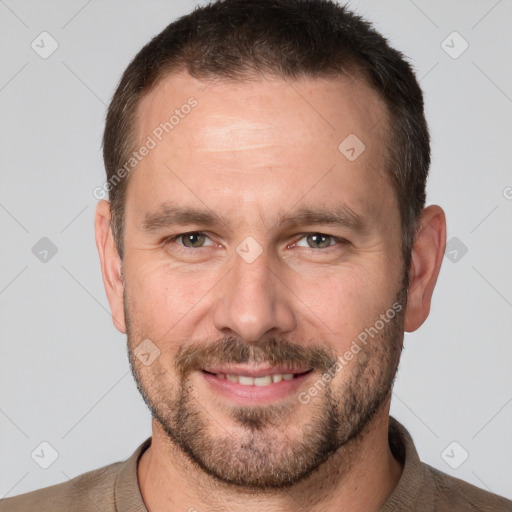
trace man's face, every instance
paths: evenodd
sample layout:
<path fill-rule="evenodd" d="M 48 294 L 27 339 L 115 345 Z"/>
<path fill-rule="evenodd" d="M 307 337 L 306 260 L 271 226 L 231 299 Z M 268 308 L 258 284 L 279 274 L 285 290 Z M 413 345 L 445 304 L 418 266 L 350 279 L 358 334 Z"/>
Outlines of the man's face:
<path fill-rule="evenodd" d="M 262 488 L 289 485 L 310 474 L 335 451 L 339 452 L 366 427 L 376 410 L 386 406 L 402 346 L 404 297 L 400 221 L 396 199 L 386 171 L 385 107 L 376 94 L 360 81 L 307 79 L 289 82 L 279 79 L 238 83 L 203 83 L 183 74 L 166 77 L 140 104 L 137 130 L 143 144 L 150 135 L 157 143 L 129 178 L 125 212 L 124 309 L 132 368 L 139 387 L 163 433 L 204 470 L 228 483 Z M 179 109 L 179 122 L 159 141 L 154 134 L 157 127 Z M 191 96 L 198 102 L 194 109 L 180 109 Z M 338 223 L 326 218 L 338 212 Z"/>

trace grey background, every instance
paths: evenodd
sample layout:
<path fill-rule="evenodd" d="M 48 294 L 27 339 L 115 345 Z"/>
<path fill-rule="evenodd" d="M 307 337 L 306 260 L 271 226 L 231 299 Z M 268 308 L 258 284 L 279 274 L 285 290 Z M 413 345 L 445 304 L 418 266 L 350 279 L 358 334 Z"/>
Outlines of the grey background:
<path fill-rule="evenodd" d="M 113 328 L 102 283 L 93 234 L 94 189 L 104 181 L 100 147 L 105 108 L 127 63 L 147 40 L 197 3 L 191 0 L 155 1 L 56 1 L 0 0 L 0 45 L 3 54 L 0 69 L 1 146 L 0 227 L 2 238 L 0 277 L 1 350 L 0 359 L 0 497 L 15 495 L 72 478 L 80 473 L 127 457 L 150 433 L 150 417 L 129 374 L 124 337 Z M 389 1 L 350 1 L 351 6 L 371 20 L 413 62 L 425 93 L 427 114 L 432 134 L 433 160 L 427 202 L 441 204 L 447 213 L 450 259 L 445 256 L 429 319 L 418 332 L 407 335 L 391 412 L 410 429 L 423 461 L 476 485 L 512 498 L 512 340 L 512 235 L 512 176 L 510 162 L 512 95 L 512 75 L 510 63 L 512 6 L 511 0 Z M 60 46 L 45 60 L 31 48 L 32 41 L 48 50 L 51 42 L 38 36 L 47 30 Z M 445 52 L 459 53 L 464 42 L 451 34 L 456 30 L 470 45 L 456 60 Z M 41 261 L 47 241 L 39 242 L 47 236 L 58 250 Z M 52 451 L 42 443 L 46 440 L 59 455 L 47 470 L 38 465 L 51 462 Z M 466 450 L 470 456 L 461 465 Z"/>

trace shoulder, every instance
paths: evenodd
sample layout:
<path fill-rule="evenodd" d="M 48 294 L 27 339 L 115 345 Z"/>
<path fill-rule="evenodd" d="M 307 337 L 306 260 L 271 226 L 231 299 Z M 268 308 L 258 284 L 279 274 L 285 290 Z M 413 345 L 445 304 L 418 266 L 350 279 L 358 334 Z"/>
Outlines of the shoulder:
<path fill-rule="evenodd" d="M 404 426 L 390 416 L 389 431 L 389 444 L 394 456 L 403 466 L 402 474 L 397 486 L 382 509 L 383 512 L 390 512 L 399 510 L 421 512 L 512 512 L 512 501 L 481 489 L 460 479 L 451 476 L 425 463 L 421 462 L 411 436 Z"/>
<path fill-rule="evenodd" d="M 0 500 L 0 512 L 27 512 L 31 511 L 52 512 L 64 511 L 69 512 L 109 512 L 115 512 L 114 497 L 114 484 L 122 462 L 116 463 L 82 474 L 66 482 L 5 499 Z"/>
<path fill-rule="evenodd" d="M 512 512 L 512 501 L 492 493 L 479 488 L 469 483 L 444 473 L 432 467 L 427 464 L 423 463 L 425 472 L 429 474 L 430 478 L 435 488 L 435 510 L 452 512 L 456 511 L 503 512 Z"/>

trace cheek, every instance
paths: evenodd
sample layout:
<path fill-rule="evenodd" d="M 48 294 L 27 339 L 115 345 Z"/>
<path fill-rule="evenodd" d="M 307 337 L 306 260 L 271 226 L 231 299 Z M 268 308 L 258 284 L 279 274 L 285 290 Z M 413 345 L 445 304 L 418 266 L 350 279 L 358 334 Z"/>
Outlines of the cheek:
<path fill-rule="evenodd" d="M 317 275 L 308 278 L 303 275 L 291 286 L 305 305 L 302 309 L 306 323 L 317 325 L 328 341 L 329 338 L 333 347 L 338 353 L 343 352 L 350 344 L 353 339 L 366 328 L 374 324 L 391 306 L 398 289 L 398 285 L 383 268 L 382 263 L 374 269 L 369 266 L 357 266 L 353 265 L 342 270 L 338 269 L 327 275 Z"/>
<path fill-rule="evenodd" d="M 179 330 L 181 320 L 191 312 L 212 286 L 211 279 L 202 274 L 193 272 L 178 272 L 170 268 L 169 264 L 158 261 L 144 261 L 133 258 L 126 266 L 127 293 L 129 297 L 132 318 L 137 320 L 138 324 L 150 329 L 152 334 L 157 338 L 169 333 L 171 328 L 174 332 L 174 338 Z"/>

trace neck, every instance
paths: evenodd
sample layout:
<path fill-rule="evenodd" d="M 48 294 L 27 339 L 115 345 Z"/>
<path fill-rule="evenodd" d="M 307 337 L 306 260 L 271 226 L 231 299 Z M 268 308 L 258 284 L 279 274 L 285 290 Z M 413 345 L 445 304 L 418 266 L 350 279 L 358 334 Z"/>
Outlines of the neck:
<path fill-rule="evenodd" d="M 296 511 L 299 506 L 312 512 L 329 509 L 348 512 L 364 510 L 370 512 L 379 510 L 398 483 L 402 469 L 400 464 L 392 455 L 388 442 L 389 402 L 374 418 L 362 435 L 331 457 L 308 478 L 289 488 L 265 491 L 240 489 L 222 483 L 202 471 L 177 447 L 173 444 L 157 422 L 153 420 L 153 435 L 151 445 L 142 456 L 138 464 L 137 474 L 142 496 L 149 512 L 160 512 L 171 510 L 213 510 L 220 507 L 234 512 L 259 509 L 265 504 L 265 510 L 286 512 Z"/>

